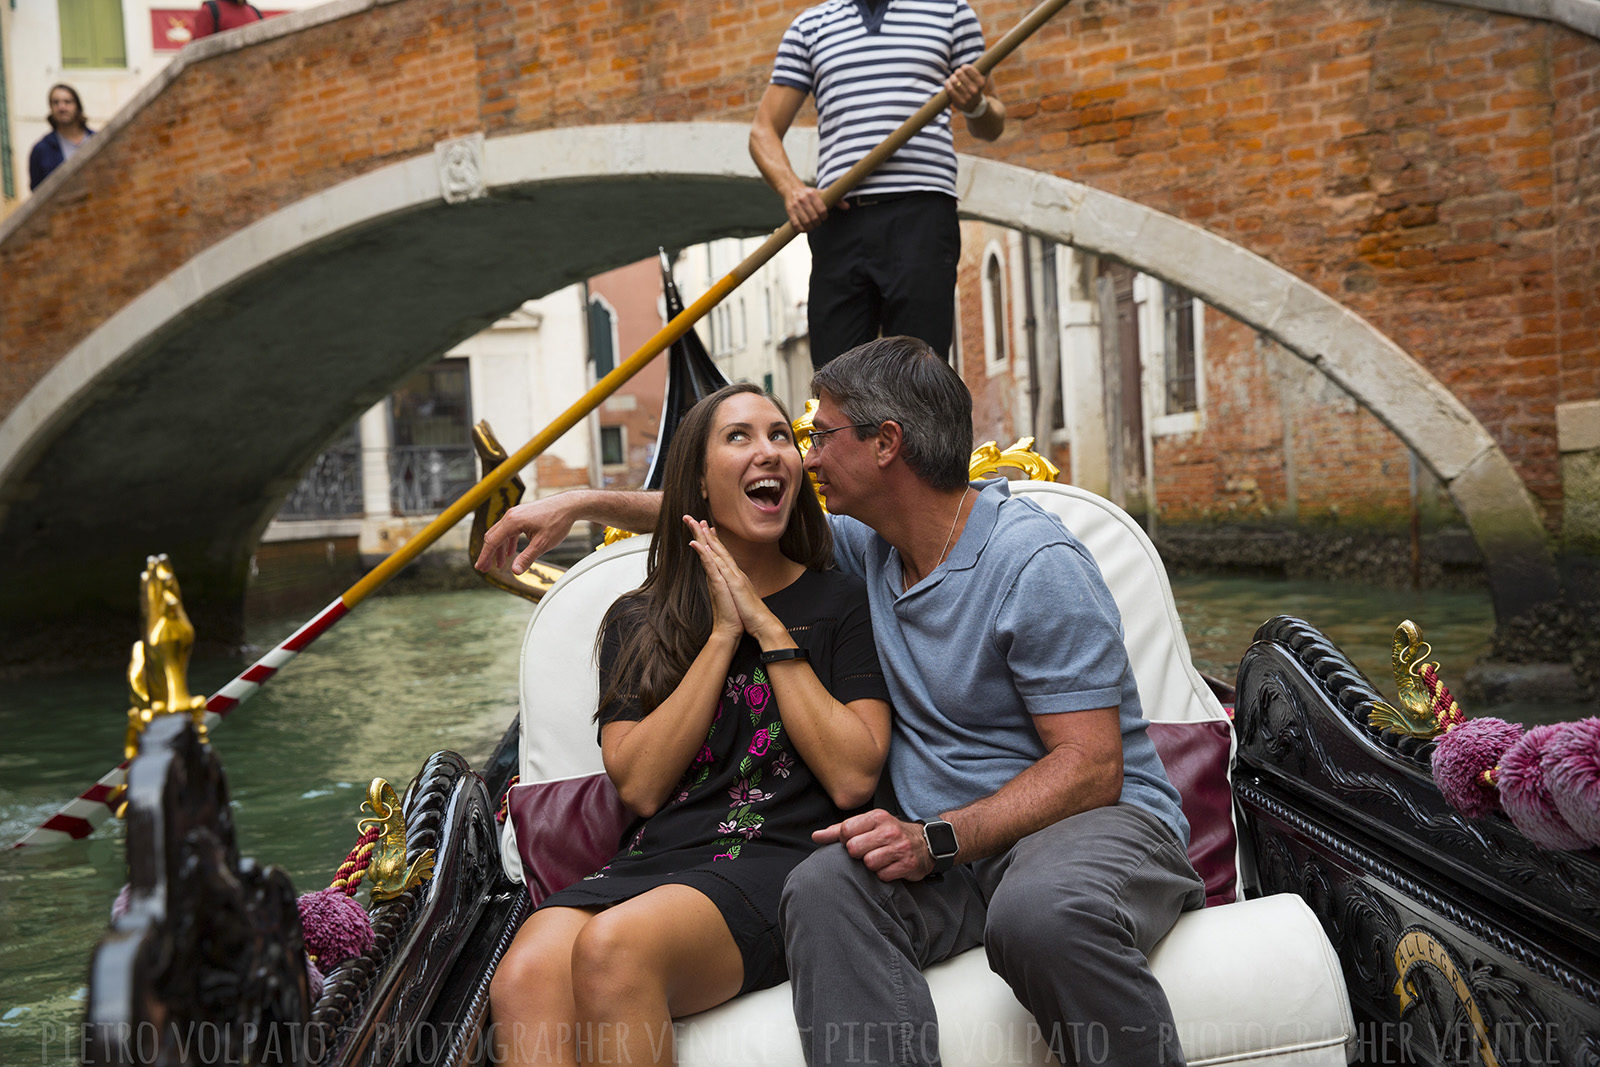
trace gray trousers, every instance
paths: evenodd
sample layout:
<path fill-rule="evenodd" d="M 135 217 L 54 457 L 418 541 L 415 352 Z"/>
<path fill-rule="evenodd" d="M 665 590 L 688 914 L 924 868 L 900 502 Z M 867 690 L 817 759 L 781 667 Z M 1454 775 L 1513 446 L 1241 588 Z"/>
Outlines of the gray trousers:
<path fill-rule="evenodd" d="M 1062 1064 L 1183 1065 L 1167 997 L 1149 970 L 1147 954 L 1184 911 L 1204 904 L 1204 888 L 1176 837 L 1157 818 L 1136 807 L 1121 804 L 1077 814 L 1023 839 L 1002 855 L 959 866 L 937 880 L 882 882 L 837 844 L 818 849 L 790 874 L 780 907 L 796 1014 L 807 1062 L 815 1067 L 831 1064 L 937 1064 L 939 1041 L 935 1008 L 921 968 L 983 943 L 990 964 L 1034 1016 L 1053 1054 Z"/>

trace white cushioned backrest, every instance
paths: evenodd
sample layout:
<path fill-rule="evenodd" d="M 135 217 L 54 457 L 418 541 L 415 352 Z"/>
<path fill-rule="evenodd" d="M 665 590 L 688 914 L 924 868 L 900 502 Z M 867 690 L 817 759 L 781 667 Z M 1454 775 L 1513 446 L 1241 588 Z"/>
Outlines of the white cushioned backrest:
<path fill-rule="evenodd" d="M 599 550 L 570 569 L 540 601 L 524 635 L 520 674 L 521 727 L 520 779 L 526 784 L 603 772 L 593 717 L 599 701 L 595 641 L 606 612 L 619 597 L 643 583 L 649 537 L 637 536 Z"/>
<path fill-rule="evenodd" d="M 1194 667 L 1165 570 L 1151 541 L 1134 520 L 1112 502 L 1078 487 L 1051 482 L 1021 481 L 1010 484 L 1011 495 L 1030 500 L 1059 517 L 1070 532 L 1082 542 L 1096 560 L 1122 617 L 1126 643 L 1146 719 L 1151 721 L 1178 722 L 1228 719 L 1220 703 Z"/>

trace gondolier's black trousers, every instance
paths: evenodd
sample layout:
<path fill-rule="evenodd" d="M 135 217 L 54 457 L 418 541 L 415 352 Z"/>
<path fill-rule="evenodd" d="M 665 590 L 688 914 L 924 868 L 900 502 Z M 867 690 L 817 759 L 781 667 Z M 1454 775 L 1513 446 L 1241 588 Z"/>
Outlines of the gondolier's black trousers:
<path fill-rule="evenodd" d="M 1146 956 L 1184 911 L 1204 905 L 1204 887 L 1175 834 L 1151 814 L 1126 803 L 1077 814 L 1024 838 L 1003 854 L 955 867 L 938 880 L 884 882 L 836 843 L 819 848 L 792 872 L 784 888 L 780 914 L 803 1050 L 811 1067 L 845 1064 L 937 1065 L 941 1035 L 923 967 L 983 944 L 990 967 L 1004 979 L 1039 1024 L 1039 1034 L 1061 1064 L 1112 1067 L 1181 1067 L 1184 1061 L 1167 997 L 1150 970 Z M 1026 1039 L 1020 1038 L 1001 1060 L 1027 1052 Z M 979 1035 L 955 1033 L 955 1047 L 963 1047 Z"/>
<path fill-rule="evenodd" d="M 953 327 L 955 279 L 961 244 L 954 197 L 934 192 L 917 192 L 876 198 L 864 197 L 847 209 L 836 209 L 808 236 L 812 257 L 808 311 L 810 352 L 816 368 L 853 347 L 881 336 L 908 335 L 918 337 L 948 360 Z"/>

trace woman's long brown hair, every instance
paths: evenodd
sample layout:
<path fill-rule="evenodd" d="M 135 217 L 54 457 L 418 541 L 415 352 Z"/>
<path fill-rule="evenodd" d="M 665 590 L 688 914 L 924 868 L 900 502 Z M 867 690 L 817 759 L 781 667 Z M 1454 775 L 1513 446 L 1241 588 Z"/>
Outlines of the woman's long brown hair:
<path fill-rule="evenodd" d="M 675 690 L 711 635 L 713 611 L 703 565 L 689 544 L 690 536 L 682 515 L 710 522 L 708 503 L 701 491 L 709 441 L 718 407 L 731 396 L 750 392 L 770 400 L 787 422 L 790 417 L 781 403 L 750 382 L 726 386 L 701 401 L 682 419 L 669 447 L 664 468 L 662 504 L 647 557 L 647 576 L 642 586 L 620 600 L 608 615 L 608 624 L 621 627 L 621 647 L 600 707 L 635 692 L 645 713 L 657 707 Z M 832 565 L 831 534 L 815 493 L 802 473 L 794 507 L 778 546 L 784 556 L 812 570 L 824 570 Z"/>

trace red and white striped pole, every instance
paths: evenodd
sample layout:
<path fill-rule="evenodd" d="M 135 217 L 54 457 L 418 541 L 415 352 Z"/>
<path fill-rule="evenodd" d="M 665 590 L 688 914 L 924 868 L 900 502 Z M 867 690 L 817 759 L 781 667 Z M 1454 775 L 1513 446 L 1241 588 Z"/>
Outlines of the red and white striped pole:
<path fill-rule="evenodd" d="M 333 602 L 209 698 L 206 703 L 206 724 L 209 729 L 251 695 L 297 654 L 351 610 L 342 598 Z M 112 769 L 48 819 L 13 844 L 12 848 L 62 843 L 87 837 L 114 813 L 112 799 L 125 780 L 128 760 Z"/>

